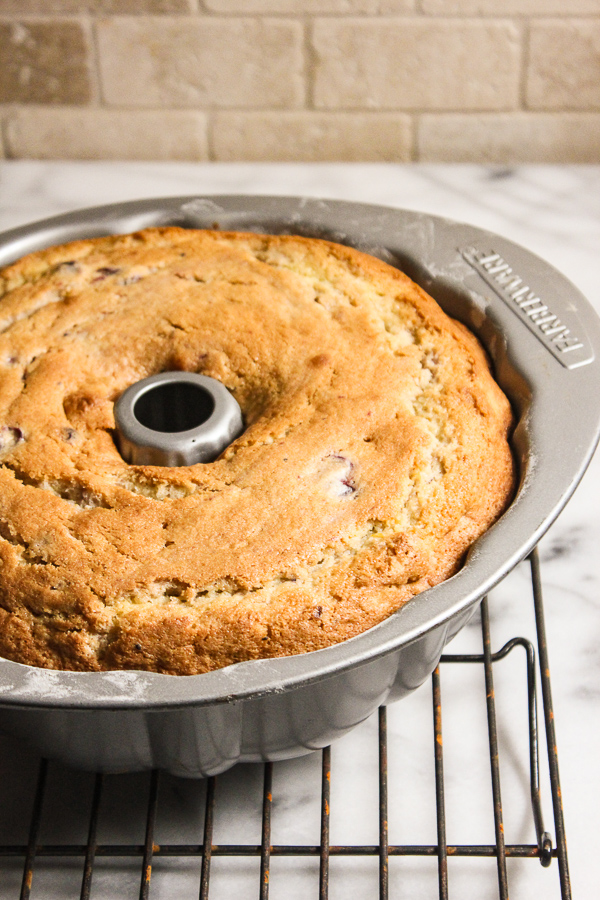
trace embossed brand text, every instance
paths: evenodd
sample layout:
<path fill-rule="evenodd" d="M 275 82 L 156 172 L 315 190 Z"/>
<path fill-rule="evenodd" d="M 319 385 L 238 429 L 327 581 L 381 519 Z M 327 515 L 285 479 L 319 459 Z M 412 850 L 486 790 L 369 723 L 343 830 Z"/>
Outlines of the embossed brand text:
<path fill-rule="evenodd" d="M 513 270 L 510 266 L 497 252 L 482 252 L 470 247 L 461 251 L 463 256 L 510 305 L 515 305 L 532 325 L 535 325 L 540 337 L 551 346 L 554 351 L 564 354 L 580 349 L 584 346 L 559 319 L 533 290 Z"/>

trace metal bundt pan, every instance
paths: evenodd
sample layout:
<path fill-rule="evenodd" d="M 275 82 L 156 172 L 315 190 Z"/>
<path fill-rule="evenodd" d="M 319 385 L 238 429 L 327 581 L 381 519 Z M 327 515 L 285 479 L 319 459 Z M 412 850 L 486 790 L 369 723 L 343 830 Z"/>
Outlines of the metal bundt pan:
<path fill-rule="evenodd" d="M 203 675 L 178 677 L 135 671 L 83 673 L 44 670 L 0 659 L 0 728 L 26 738 L 44 754 L 83 768 L 114 772 L 159 767 L 181 776 L 196 777 L 221 772 L 237 762 L 294 757 L 326 745 L 369 716 L 380 704 L 398 699 L 418 687 L 435 667 L 445 645 L 469 619 L 481 598 L 529 552 L 565 505 L 581 477 L 597 443 L 600 427 L 600 320 L 576 288 L 548 264 L 510 241 L 485 231 L 432 216 L 362 204 L 273 197 L 216 196 L 209 198 L 188 197 L 131 202 L 79 211 L 13 230 L 0 237 L 0 265 L 51 244 L 165 224 L 314 236 L 352 245 L 401 268 L 437 299 L 444 309 L 477 333 L 493 360 L 497 379 L 511 400 L 518 422 L 512 442 L 520 468 L 519 492 L 505 515 L 473 547 L 458 574 L 417 597 L 384 622 L 361 635 L 332 647 L 293 657 L 245 662 Z"/>

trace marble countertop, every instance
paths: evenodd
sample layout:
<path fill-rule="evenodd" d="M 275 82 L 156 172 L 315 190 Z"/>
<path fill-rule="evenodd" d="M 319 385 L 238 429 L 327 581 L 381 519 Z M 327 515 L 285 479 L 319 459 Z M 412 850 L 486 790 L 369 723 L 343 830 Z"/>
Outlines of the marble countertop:
<path fill-rule="evenodd" d="M 388 164 L 182 164 L 0 162 L 0 226 L 2 230 L 72 209 L 122 200 L 172 195 L 234 193 L 299 195 L 381 203 L 445 216 L 495 231 L 540 255 L 569 277 L 600 313 L 600 166 L 489 168 L 474 166 L 399 166 Z M 600 737 L 600 458 L 597 454 L 575 495 L 540 545 L 559 756 L 574 897 L 597 897 L 598 876 L 593 845 L 600 791 L 597 742 Z M 479 670 L 466 673 L 442 668 L 448 842 L 492 843 L 493 833 L 484 694 Z M 390 798 L 390 843 L 436 843 L 431 724 L 431 689 L 428 682 L 408 698 L 389 708 Z M 377 843 L 377 743 L 375 717 L 333 746 L 331 843 Z M 523 659 L 515 655 L 495 667 L 506 838 L 511 843 L 534 841 L 529 807 Z M 319 843 L 320 754 L 275 765 L 273 843 Z M 220 777 L 215 842 L 259 842 L 262 768 L 243 765 Z M 35 755 L 11 738 L 0 739 L 0 843 L 26 840 L 19 810 L 31 803 Z M 157 842 L 201 841 L 203 783 L 167 777 L 162 782 Z M 514 635 L 535 636 L 528 565 L 524 562 L 490 595 L 493 650 Z M 42 820 L 42 840 L 85 842 L 91 777 L 55 766 L 48 790 L 67 823 L 58 830 L 50 817 Z M 114 776 L 106 793 L 100 840 L 143 842 L 143 827 L 139 814 L 148 778 L 139 776 Z M 318 862 L 279 858 L 273 861 L 270 897 L 287 899 L 317 896 Z M 394 858 L 390 868 L 391 897 L 437 897 L 437 871 L 433 860 Z M 450 895 L 466 900 L 497 896 L 494 860 L 450 860 Z M 255 897 L 258 891 L 258 861 L 214 859 L 210 898 Z M 332 860 L 331 898 L 377 896 L 377 859 Z M 156 860 L 150 896 L 168 899 L 198 896 L 199 869 L 196 861 Z M 81 861 L 39 861 L 31 897 L 79 897 Z M 511 897 L 560 897 L 556 861 L 547 871 L 531 860 L 510 860 Z M 136 896 L 139 889 L 139 863 L 99 861 L 91 895 L 104 900 Z M 0 860 L 0 900 L 17 897 L 23 865 Z M 452 652 L 481 652 L 481 634 L 476 620 L 453 641 Z M 541 767 L 546 828 L 554 834 L 546 768 Z"/>

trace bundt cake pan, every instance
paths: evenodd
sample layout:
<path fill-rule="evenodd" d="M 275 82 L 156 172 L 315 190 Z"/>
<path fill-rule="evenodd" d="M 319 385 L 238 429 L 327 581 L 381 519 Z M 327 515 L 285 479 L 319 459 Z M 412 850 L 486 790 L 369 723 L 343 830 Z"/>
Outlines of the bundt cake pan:
<path fill-rule="evenodd" d="M 460 572 L 412 600 L 387 620 L 363 634 L 332 647 L 293 657 L 244 662 L 207 674 L 179 677 L 136 671 L 85 673 L 44 670 L 0 659 L 0 728 L 25 738 L 46 755 L 82 768 L 114 772 L 160 767 L 178 775 L 196 777 L 221 772 L 238 761 L 272 760 L 300 755 L 326 745 L 369 716 L 382 703 L 400 698 L 422 684 L 436 665 L 445 645 L 470 618 L 480 599 L 530 551 L 561 510 L 579 481 L 598 441 L 600 426 L 600 320 L 578 290 L 550 265 L 514 243 L 486 231 L 428 215 L 361 204 L 275 197 L 216 196 L 208 198 L 185 197 L 124 203 L 69 213 L 0 235 L 0 266 L 39 248 L 76 239 L 165 225 L 298 234 L 349 244 L 401 268 L 435 298 L 447 312 L 473 330 L 487 348 L 499 383 L 512 401 L 517 422 L 512 441 L 521 474 L 517 496 L 503 517 L 473 546 Z"/>

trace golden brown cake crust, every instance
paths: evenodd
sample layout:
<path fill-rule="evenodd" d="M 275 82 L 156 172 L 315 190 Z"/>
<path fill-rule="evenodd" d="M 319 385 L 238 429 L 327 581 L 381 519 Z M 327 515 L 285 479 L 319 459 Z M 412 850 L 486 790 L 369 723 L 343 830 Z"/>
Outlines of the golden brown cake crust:
<path fill-rule="evenodd" d="M 128 235 L 85 240 L 31 254 L 0 273 L 0 655 L 31 665 L 74 670 L 143 669 L 174 674 L 196 674 L 247 659 L 286 655 L 325 647 L 355 635 L 380 622 L 417 593 L 455 573 L 467 548 L 504 510 L 513 489 L 513 462 L 507 439 L 511 416 L 508 402 L 491 377 L 484 352 L 471 334 L 398 270 L 353 249 L 310 239 L 163 228 Z M 165 369 L 200 372 L 222 381 L 241 404 L 247 430 L 213 463 L 176 468 L 128 465 L 114 445 L 113 403 L 128 385 Z"/>

